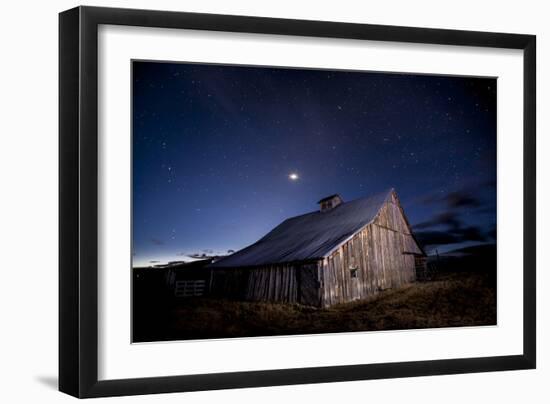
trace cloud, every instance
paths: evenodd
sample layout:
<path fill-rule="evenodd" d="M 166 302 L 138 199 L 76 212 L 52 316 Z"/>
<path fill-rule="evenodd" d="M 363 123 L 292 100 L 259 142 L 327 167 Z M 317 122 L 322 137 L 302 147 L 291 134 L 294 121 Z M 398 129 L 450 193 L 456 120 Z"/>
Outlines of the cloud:
<path fill-rule="evenodd" d="M 188 254 L 187 256 L 191 258 L 199 259 L 200 258 L 204 259 L 205 258 L 210 258 L 210 256 L 205 253 L 194 253 L 192 254 Z"/>
<path fill-rule="evenodd" d="M 434 194 L 430 195 L 423 200 L 424 204 L 443 203 L 450 209 L 466 207 L 478 207 L 482 205 L 480 200 L 469 192 L 463 191 L 456 191 L 442 196 L 439 194 Z"/>
<path fill-rule="evenodd" d="M 450 233 L 442 231 L 423 231 L 421 232 L 416 232 L 415 235 L 419 243 L 424 246 L 443 245 L 448 244 L 452 244 L 457 243 L 461 241 L 454 235 Z"/>
<path fill-rule="evenodd" d="M 487 241 L 488 235 L 483 232 L 481 228 L 469 225 L 465 225 L 461 219 L 456 207 L 452 209 L 435 215 L 430 219 L 412 226 L 415 230 L 415 236 L 422 245 L 427 246 L 441 245 L 459 243 L 469 241 L 476 241 L 480 242 Z"/>
<path fill-rule="evenodd" d="M 465 192 L 460 192 L 456 191 L 458 192 L 453 192 L 447 195 L 444 199 L 448 206 L 452 208 L 467 207 L 478 207 L 482 204 L 479 200 L 470 194 Z"/>
<path fill-rule="evenodd" d="M 487 236 L 483 234 L 480 228 L 473 226 L 467 226 L 448 231 L 428 230 L 427 231 L 415 232 L 415 236 L 422 246 L 428 246 L 452 244 L 473 241 L 482 242 L 487 241 Z"/>
<path fill-rule="evenodd" d="M 435 214 L 427 220 L 414 225 L 415 235 L 421 244 L 425 246 L 431 246 L 451 244 L 466 242 L 482 242 L 494 239 L 490 231 L 480 227 L 466 223 L 461 219 L 463 214 L 479 213 L 483 211 L 485 213 L 495 213 L 495 207 L 486 205 L 476 194 L 480 187 L 495 187 L 495 181 L 491 180 L 479 184 L 475 187 L 472 186 L 468 188 L 446 194 L 437 193 L 433 193 L 422 199 L 421 202 L 426 205 L 437 205 L 443 209 L 443 211 Z"/>
<path fill-rule="evenodd" d="M 480 228 L 473 226 L 467 226 L 469 227 L 464 227 L 459 229 L 459 231 L 455 233 L 458 236 L 464 240 L 462 241 L 477 241 L 482 242 L 487 240 L 486 236 L 485 236 Z"/>
<path fill-rule="evenodd" d="M 191 253 L 186 253 L 185 255 L 191 258 L 196 259 L 203 259 L 214 258 L 226 255 L 224 252 L 216 251 L 212 249 L 203 249 L 199 252 Z M 231 250 L 228 250 L 227 254 L 233 253 L 235 251 Z"/>
<path fill-rule="evenodd" d="M 416 229 L 425 229 L 427 228 L 444 226 L 454 228 L 456 229 L 461 227 L 461 223 L 458 216 L 455 212 L 448 211 L 448 212 L 441 213 L 436 215 L 431 219 L 427 221 L 419 223 L 413 226 Z"/>

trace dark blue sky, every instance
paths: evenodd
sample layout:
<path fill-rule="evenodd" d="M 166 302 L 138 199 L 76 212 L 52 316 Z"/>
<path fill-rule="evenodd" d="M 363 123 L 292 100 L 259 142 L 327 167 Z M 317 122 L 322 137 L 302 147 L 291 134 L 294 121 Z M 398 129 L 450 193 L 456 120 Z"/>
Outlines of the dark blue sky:
<path fill-rule="evenodd" d="M 254 242 L 286 218 L 315 210 L 318 199 L 337 192 L 347 201 L 395 187 L 417 236 L 429 250 L 444 251 L 467 245 L 494 241 L 496 221 L 496 79 L 417 75 L 173 63 L 133 62 L 133 233 L 134 265 L 145 265 L 159 261 L 188 260 L 187 255 L 220 253 L 240 249 Z M 297 181 L 288 178 L 293 172 L 298 175 Z"/>

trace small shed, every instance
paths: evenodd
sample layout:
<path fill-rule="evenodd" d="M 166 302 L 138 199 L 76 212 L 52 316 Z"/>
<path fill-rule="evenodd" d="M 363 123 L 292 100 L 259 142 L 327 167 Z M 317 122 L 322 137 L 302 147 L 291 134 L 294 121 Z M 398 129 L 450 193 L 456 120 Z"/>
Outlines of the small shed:
<path fill-rule="evenodd" d="M 339 195 L 332 195 L 319 201 L 320 210 L 287 219 L 255 243 L 231 255 L 209 265 L 211 272 L 210 290 L 213 295 L 236 299 L 296 303 L 320 307 L 326 307 L 372 296 L 382 290 L 398 287 L 416 280 L 416 272 L 425 269 L 426 255 L 416 240 L 394 189 L 385 192 L 345 203 Z"/>
<path fill-rule="evenodd" d="M 184 263 L 179 263 L 174 265 L 170 265 L 165 268 L 165 274 L 167 286 L 172 290 L 175 297 L 196 297 L 206 295 L 210 281 L 211 272 L 205 268 L 214 260 L 211 258 L 205 258 L 205 259 Z"/>

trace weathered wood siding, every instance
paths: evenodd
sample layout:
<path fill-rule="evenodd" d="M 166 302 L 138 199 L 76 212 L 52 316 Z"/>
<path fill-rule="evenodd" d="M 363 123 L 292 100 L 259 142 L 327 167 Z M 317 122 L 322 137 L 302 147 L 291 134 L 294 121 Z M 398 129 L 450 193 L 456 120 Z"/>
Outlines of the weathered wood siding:
<path fill-rule="evenodd" d="M 226 298 L 258 301 L 271 301 L 320 306 L 320 288 L 319 271 L 317 263 L 309 263 L 298 265 L 288 265 L 284 264 L 250 268 L 218 268 L 212 270 L 211 294 Z"/>
<path fill-rule="evenodd" d="M 422 254 L 412 235 L 397 198 L 393 195 L 381 209 L 376 219 L 321 262 L 321 305 L 326 307 L 335 304 L 347 302 L 368 297 L 375 294 L 381 290 L 397 287 L 407 283 L 415 281 L 415 254 Z"/>

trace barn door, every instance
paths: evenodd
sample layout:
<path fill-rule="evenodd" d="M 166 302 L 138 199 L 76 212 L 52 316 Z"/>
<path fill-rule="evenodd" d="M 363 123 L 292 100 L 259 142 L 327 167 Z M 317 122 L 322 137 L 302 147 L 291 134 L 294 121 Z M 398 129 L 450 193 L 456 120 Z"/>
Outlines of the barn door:
<path fill-rule="evenodd" d="M 310 265 L 304 265 L 297 268 L 297 275 L 299 290 L 298 288 L 299 297 L 298 301 L 302 304 L 312 306 L 320 306 L 320 284 L 318 276 L 318 268 L 316 264 L 312 264 Z"/>

